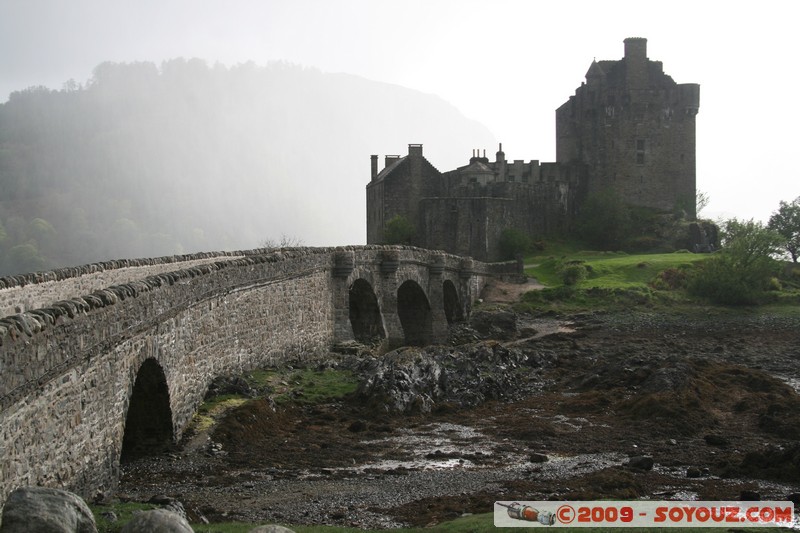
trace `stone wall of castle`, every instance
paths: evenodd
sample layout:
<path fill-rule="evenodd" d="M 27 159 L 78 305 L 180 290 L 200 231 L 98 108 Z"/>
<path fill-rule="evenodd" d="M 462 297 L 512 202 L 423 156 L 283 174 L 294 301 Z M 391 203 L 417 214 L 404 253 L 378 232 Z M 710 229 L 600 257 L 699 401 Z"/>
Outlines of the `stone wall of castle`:
<path fill-rule="evenodd" d="M 590 194 L 611 189 L 628 204 L 669 212 L 680 206 L 694 216 L 696 182 L 695 137 L 696 117 L 699 107 L 699 84 L 677 84 L 665 73 L 661 62 L 648 60 L 646 53 L 646 38 L 625 39 L 625 55 L 622 60 L 593 62 L 586 76 L 586 82 L 556 111 L 557 159 L 558 163 L 579 162 L 587 166 L 586 192 Z"/>

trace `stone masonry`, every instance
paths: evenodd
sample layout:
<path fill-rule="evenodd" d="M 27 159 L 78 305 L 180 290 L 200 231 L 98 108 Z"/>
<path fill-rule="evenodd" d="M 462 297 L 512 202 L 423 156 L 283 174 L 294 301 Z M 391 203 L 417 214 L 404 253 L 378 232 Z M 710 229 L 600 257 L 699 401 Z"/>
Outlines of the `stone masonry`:
<path fill-rule="evenodd" d="M 339 248 L 259 250 L 217 257 L 217 261 L 194 263 L 190 256 L 174 264 L 176 270 L 164 273 L 162 262 L 154 262 L 150 276 L 145 265 L 140 265 L 140 278 L 80 296 L 76 295 L 51 302 L 44 307 L 0 319 L 0 496 L 3 500 L 16 486 L 39 485 L 73 490 L 88 498 L 114 489 L 118 478 L 120 459 L 134 384 L 145 362 L 163 372 L 166 381 L 173 442 L 181 437 L 214 377 L 287 361 L 311 360 L 324 354 L 332 342 L 354 338 L 350 320 L 350 290 L 358 279 L 373 288 L 387 344 L 402 343 L 412 327 L 403 308 L 409 300 L 403 296 L 402 286 L 417 286 L 423 308 L 429 310 L 428 339 L 441 341 L 447 330 L 442 287 L 454 287 L 464 316 L 490 276 L 513 272 L 515 264 L 489 265 L 438 252 L 407 247 L 368 246 Z M 36 293 L 36 280 L 27 280 L 28 289 Z M 64 279 L 65 286 L 74 286 L 76 279 Z M 15 285 L 13 280 L 4 279 L 5 286 Z M 17 299 L 25 300 L 28 296 L 17 292 Z"/>

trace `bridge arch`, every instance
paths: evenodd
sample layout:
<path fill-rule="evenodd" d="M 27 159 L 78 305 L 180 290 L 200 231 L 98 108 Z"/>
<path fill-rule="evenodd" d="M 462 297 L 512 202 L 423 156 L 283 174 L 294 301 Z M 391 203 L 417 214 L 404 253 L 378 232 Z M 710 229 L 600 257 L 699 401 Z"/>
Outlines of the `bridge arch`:
<path fill-rule="evenodd" d="M 19 291 L 4 295 L 6 308 L 31 309 L 0 319 L 0 450 L 0 502 L 21 483 L 65 487 L 87 497 L 115 489 L 121 460 L 168 448 L 181 437 L 214 376 L 292 361 L 312 361 L 326 356 L 332 343 L 353 338 L 348 291 L 359 278 L 371 286 L 382 320 L 387 347 L 447 340 L 444 291 L 450 292 L 448 310 L 456 300 L 443 281 L 452 282 L 465 317 L 489 277 L 517 272 L 502 265 L 489 265 L 442 253 L 410 247 L 356 246 L 352 247 L 257 250 L 223 254 L 120 261 L 76 267 L 42 275 L 0 279 L 0 287 L 16 287 Z M 358 301 L 364 286 L 360 281 L 354 293 Z M 41 439 L 55 428 L 54 438 Z"/>
<path fill-rule="evenodd" d="M 443 305 L 444 311 L 448 325 L 463 321 L 464 319 L 463 307 L 455 284 L 450 280 L 444 280 L 442 285 L 443 297 Z"/>
<path fill-rule="evenodd" d="M 427 295 L 420 285 L 416 281 L 408 280 L 401 284 L 397 291 L 397 311 L 403 332 L 406 344 L 419 346 L 429 344 L 433 338 L 433 315 Z"/>
<path fill-rule="evenodd" d="M 349 290 L 349 316 L 354 338 L 361 343 L 385 338 L 386 334 L 382 316 L 377 296 L 371 284 L 362 277 L 354 281 Z"/>
<path fill-rule="evenodd" d="M 174 442 L 169 390 L 165 373 L 161 365 L 153 358 L 148 358 L 143 362 L 137 373 L 126 415 L 120 462 L 128 462 L 147 455 L 154 455 L 168 450 Z"/>

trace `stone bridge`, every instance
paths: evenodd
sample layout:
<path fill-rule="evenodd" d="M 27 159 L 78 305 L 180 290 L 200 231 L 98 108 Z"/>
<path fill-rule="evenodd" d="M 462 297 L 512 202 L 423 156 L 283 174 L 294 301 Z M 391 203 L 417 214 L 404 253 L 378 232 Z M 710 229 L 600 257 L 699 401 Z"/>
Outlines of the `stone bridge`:
<path fill-rule="evenodd" d="M 150 450 L 176 442 L 193 416 L 214 377 L 292 361 L 310 361 L 325 354 L 334 342 L 382 338 L 387 346 L 431 343 L 446 339 L 448 324 L 466 317 L 489 276 L 514 273 L 516 264 L 486 264 L 439 252 L 407 247 L 362 246 L 358 247 L 264 250 L 110 262 L 0 279 L 0 317 L 0 352 L 0 502 L 17 486 L 36 485 L 68 488 L 88 498 L 115 490 L 121 460 L 136 456 L 146 444 Z"/>

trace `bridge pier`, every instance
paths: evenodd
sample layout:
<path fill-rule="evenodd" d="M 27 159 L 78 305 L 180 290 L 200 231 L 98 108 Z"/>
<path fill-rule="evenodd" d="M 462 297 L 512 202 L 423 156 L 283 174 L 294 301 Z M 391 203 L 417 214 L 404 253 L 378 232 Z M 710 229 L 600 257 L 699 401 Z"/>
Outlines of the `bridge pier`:
<path fill-rule="evenodd" d="M 433 262 L 429 267 L 429 279 L 428 296 L 430 304 L 432 317 L 432 343 L 441 343 L 446 342 L 449 337 L 449 326 L 445 310 L 444 291 L 442 275 L 444 268 L 443 262 L 440 260 Z"/>

